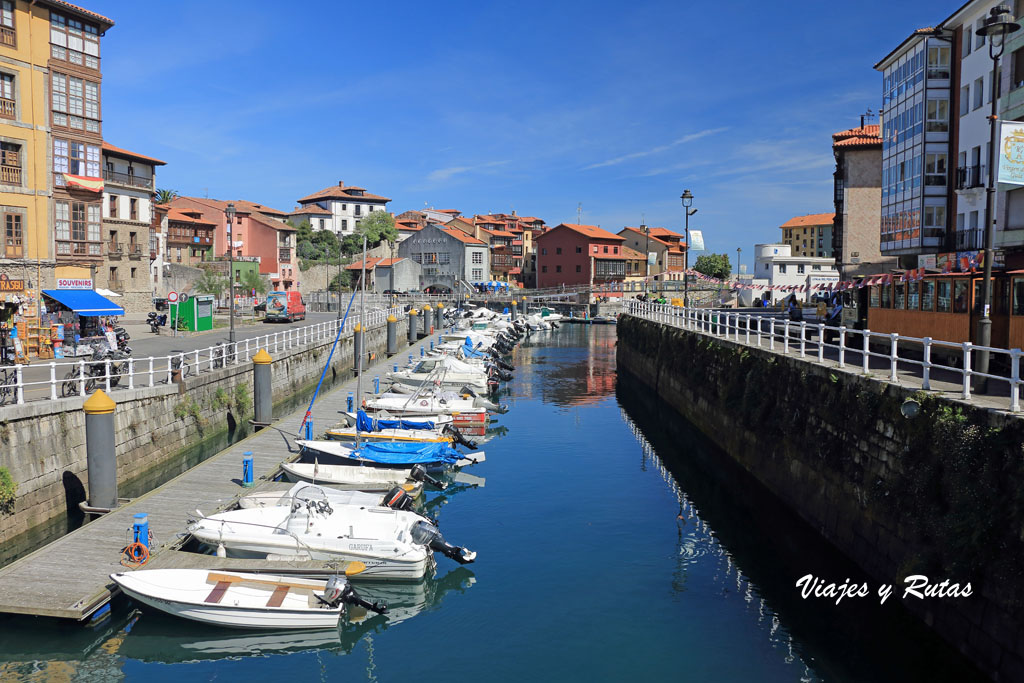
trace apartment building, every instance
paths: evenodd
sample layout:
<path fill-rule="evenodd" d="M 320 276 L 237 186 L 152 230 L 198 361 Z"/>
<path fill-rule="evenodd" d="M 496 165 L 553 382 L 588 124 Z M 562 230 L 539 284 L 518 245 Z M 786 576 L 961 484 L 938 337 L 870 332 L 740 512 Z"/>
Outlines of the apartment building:
<path fill-rule="evenodd" d="M 430 223 L 398 244 L 398 255 L 420 264 L 419 289 L 432 288 L 450 292 L 472 291 L 469 283 L 488 279 L 490 272 L 490 250 L 488 244 L 460 230 Z"/>
<path fill-rule="evenodd" d="M 835 268 L 835 262 L 833 258 L 793 254 L 791 244 L 755 244 L 754 281 L 777 287 L 808 286 L 806 291 L 797 295 L 802 300 L 808 301 L 813 292 L 810 288 L 816 285 L 826 285 L 839 281 L 839 273 Z M 790 291 L 768 290 L 773 302 L 781 301 Z"/>
<path fill-rule="evenodd" d="M 625 240 L 624 244 L 634 250 L 644 254 L 643 275 L 656 281 L 667 280 L 681 280 L 684 269 L 686 246 L 683 236 L 668 229 L 641 225 L 637 227 L 626 227 L 617 234 Z M 653 262 L 648 262 L 651 254 L 655 255 Z"/>
<path fill-rule="evenodd" d="M 334 231 L 339 237 L 353 233 L 358 222 L 365 216 L 374 211 L 385 210 L 390 199 L 382 196 L 371 194 L 361 187 L 355 186 L 346 186 L 342 180 L 337 185 L 329 187 L 297 200 L 302 207 L 317 206 L 330 212 L 330 220 L 325 220 L 322 228 L 319 219 L 313 229 L 330 229 Z"/>
<path fill-rule="evenodd" d="M 626 276 L 626 256 L 621 249 L 626 239 L 596 226 L 562 223 L 535 238 L 537 288 L 570 285 L 606 284 L 624 281 Z"/>
<path fill-rule="evenodd" d="M 119 148 L 104 142 L 102 146 L 103 162 L 103 192 L 102 217 L 105 246 L 104 262 L 97 270 L 94 280 L 96 285 L 121 295 L 119 302 L 127 313 L 143 313 L 151 309 L 153 292 L 149 268 L 150 225 L 153 218 L 153 198 L 156 167 L 166 164 L 161 160 Z"/>
<path fill-rule="evenodd" d="M 782 231 L 782 243 L 789 245 L 794 256 L 801 256 L 824 257 L 831 256 L 832 250 L 834 213 L 819 213 L 799 216 L 790 219 L 779 227 Z"/>

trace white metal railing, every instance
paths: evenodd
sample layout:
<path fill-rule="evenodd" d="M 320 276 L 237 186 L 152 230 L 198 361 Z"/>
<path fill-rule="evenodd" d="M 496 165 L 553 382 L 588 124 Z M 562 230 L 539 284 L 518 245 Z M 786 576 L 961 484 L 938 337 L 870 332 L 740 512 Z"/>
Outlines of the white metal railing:
<path fill-rule="evenodd" d="M 962 399 L 969 400 L 972 396 L 972 382 L 982 379 L 1006 384 L 1009 389 L 1009 411 L 1020 411 L 1021 375 L 1021 350 L 978 346 L 968 342 L 952 342 L 887 333 L 830 326 L 818 322 L 792 321 L 784 317 L 662 305 L 626 300 L 623 313 L 648 320 L 786 354 L 795 354 L 807 361 L 836 363 L 841 369 L 856 364 L 864 374 L 870 372 L 872 359 L 877 359 L 876 368 L 888 373 L 887 380 L 899 382 L 899 369 L 910 370 L 920 377 L 921 389 L 930 390 L 938 372 L 950 373 L 957 382 Z M 984 374 L 973 369 L 972 354 L 988 350 L 991 360 L 990 371 Z M 936 360 L 937 355 L 953 359 L 945 364 Z M 998 374 L 996 368 L 1004 368 L 1007 374 Z M 885 352 L 877 350 L 881 345 Z"/>
<path fill-rule="evenodd" d="M 14 366 L 0 369 L 0 404 L 20 404 L 35 400 L 52 400 L 73 396 L 84 396 L 98 387 L 109 393 L 112 389 L 131 389 L 172 382 L 180 372 L 182 378 L 203 372 L 208 372 L 249 359 L 262 347 L 272 354 L 313 344 L 328 343 L 335 338 L 340 320 L 330 320 L 306 326 L 290 328 L 237 341 L 233 348 L 228 341 L 204 348 L 156 356 L 93 360 L 89 357 L 66 361 Z M 383 326 L 391 314 L 400 320 L 407 317 L 400 307 L 367 312 L 365 328 L 370 329 Z M 354 325 L 361 322 L 361 315 L 351 314 L 346 321 L 342 333 L 351 333 Z"/>

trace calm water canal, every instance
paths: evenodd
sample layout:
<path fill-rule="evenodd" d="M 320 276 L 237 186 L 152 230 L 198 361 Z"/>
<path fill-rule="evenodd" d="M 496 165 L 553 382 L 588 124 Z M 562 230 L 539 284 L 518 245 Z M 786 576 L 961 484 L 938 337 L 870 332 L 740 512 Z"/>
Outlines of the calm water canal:
<path fill-rule="evenodd" d="M 448 539 L 479 551 L 478 563 L 460 568 L 441 557 L 437 577 L 419 585 L 358 585 L 364 597 L 388 599 L 393 613 L 348 625 L 342 633 L 256 634 L 209 628 L 134 609 L 127 601 L 115 602 L 113 616 L 92 628 L 40 620 L 0 618 L 0 681 L 362 680 L 601 681 L 640 680 L 721 681 L 854 681 L 973 680 L 963 661 L 895 606 L 808 604 L 799 599 L 794 580 L 809 572 L 838 579 L 864 577 L 725 461 L 698 433 L 614 373 L 615 328 L 565 326 L 517 349 L 515 378 L 502 400 L 512 405 L 486 449 L 487 462 L 469 471 L 486 479 L 486 486 L 450 492 L 427 503 Z"/>

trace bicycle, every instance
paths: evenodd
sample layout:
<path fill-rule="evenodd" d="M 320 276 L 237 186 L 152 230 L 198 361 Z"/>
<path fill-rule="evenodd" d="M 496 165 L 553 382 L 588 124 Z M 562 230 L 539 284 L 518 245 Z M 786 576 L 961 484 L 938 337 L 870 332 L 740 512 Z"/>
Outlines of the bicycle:
<path fill-rule="evenodd" d="M 170 361 L 172 373 L 180 370 L 180 378 L 185 380 L 191 373 L 193 367 L 186 362 L 183 362 L 183 355 L 180 354 L 172 356 Z"/>
<path fill-rule="evenodd" d="M 66 374 L 61 385 L 61 396 L 65 398 L 79 395 L 79 386 L 81 378 L 81 366 L 75 366 L 75 368 Z M 93 375 L 93 363 L 88 363 L 87 377 L 85 381 L 85 393 L 90 394 L 98 387 L 99 379 Z"/>
<path fill-rule="evenodd" d="M 0 405 L 3 405 L 9 401 L 16 401 L 17 389 L 17 371 L 13 368 L 5 368 L 0 369 Z"/>

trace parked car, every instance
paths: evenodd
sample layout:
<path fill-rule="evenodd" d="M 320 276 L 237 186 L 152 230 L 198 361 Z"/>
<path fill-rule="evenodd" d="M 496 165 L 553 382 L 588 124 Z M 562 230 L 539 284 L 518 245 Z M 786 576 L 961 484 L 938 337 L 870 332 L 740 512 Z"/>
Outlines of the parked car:
<path fill-rule="evenodd" d="M 254 312 L 266 312 L 266 300 L 262 301 L 264 302 L 260 302 L 254 305 Z"/>
<path fill-rule="evenodd" d="M 169 308 L 168 300 L 166 298 L 154 297 L 153 296 L 152 300 L 154 307 L 156 311 L 168 310 Z"/>
<path fill-rule="evenodd" d="M 296 291 L 275 291 L 268 294 L 265 304 L 266 315 L 265 322 L 278 321 L 292 322 L 296 320 L 304 320 L 306 316 L 306 308 L 300 293 Z"/>

